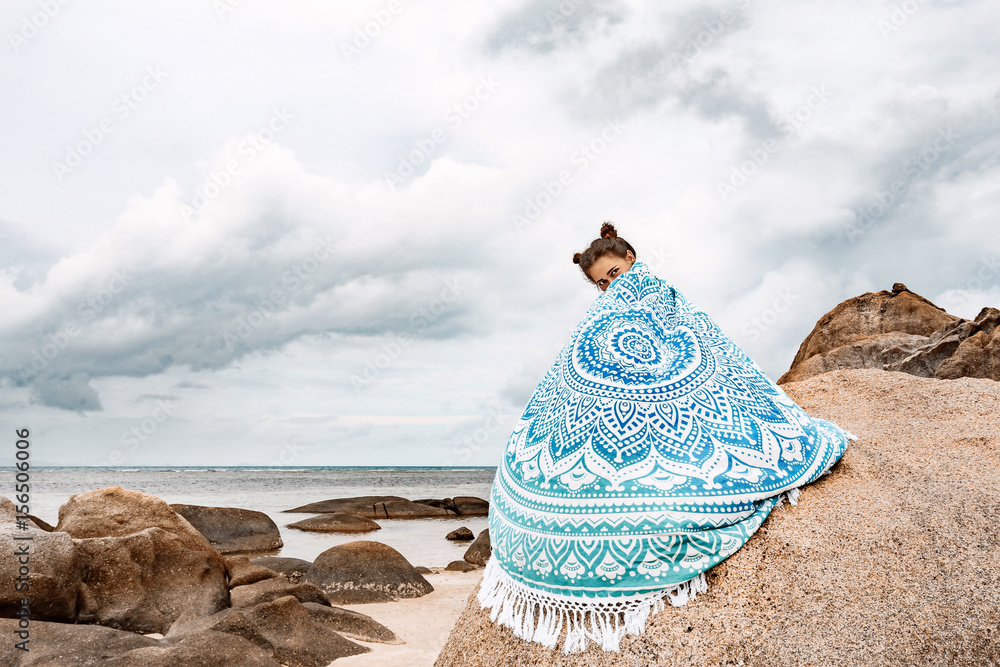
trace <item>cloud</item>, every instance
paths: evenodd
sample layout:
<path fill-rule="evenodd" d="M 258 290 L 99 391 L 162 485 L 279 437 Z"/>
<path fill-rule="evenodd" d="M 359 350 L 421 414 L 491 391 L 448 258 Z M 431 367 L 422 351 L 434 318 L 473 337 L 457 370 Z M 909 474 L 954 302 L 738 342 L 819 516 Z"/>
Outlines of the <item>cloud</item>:
<path fill-rule="evenodd" d="M 487 38 L 487 51 L 495 55 L 514 50 L 522 50 L 529 53 L 546 54 L 585 41 L 589 33 L 623 22 L 627 13 L 624 5 L 616 0 L 543 0 L 539 2 L 526 2 L 500 19 Z"/>
<path fill-rule="evenodd" d="M 251 353 L 274 351 L 303 336 L 370 335 L 403 331 L 415 337 L 456 337 L 477 329 L 476 301 L 461 297 L 479 282 L 473 267 L 490 244 L 490 230 L 457 226 L 444 230 L 426 211 L 415 212 L 408 204 L 459 182 L 488 199 L 492 176 L 488 171 L 463 168 L 447 159 L 439 160 L 407 197 L 386 197 L 374 206 L 362 201 L 372 195 L 365 188 L 351 189 L 306 173 L 288 151 L 275 146 L 246 170 L 238 181 L 192 221 L 182 219 L 183 192 L 169 179 L 149 197 L 134 196 L 113 230 L 90 247 L 58 261 L 28 289 L 17 289 L 15 277 L 7 277 L 4 305 L 27 312 L 31 303 L 34 316 L 4 328 L 1 335 L 9 352 L 1 372 L 33 387 L 37 401 L 53 407 L 99 409 L 100 405 L 86 379 L 104 376 L 147 376 L 177 365 L 200 371 L 222 368 Z M 54 372 L 71 379 L 58 383 L 46 377 Z M 223 152 L 222 164 L 234 156 Z"/>
<path fill-rule="evenodd" d="M 85 373 L 73 373 L 67 376 L 61 376 L 42 375 L 33 381 L 31 398 L 35 402 L 62 409 L 81 412 L 88 411 L 101 410 L 101 404 L 97 393 L 89 383 L 90 379 Z"/>
<path fill-rule="evenodd" d="M 782 373 L 819 317 L 844 299 L 901 282 L 966 318 L 996 301 L 1000 155 L 1000 97 L 991 1 L 923 5 L 888 35 L 878 27 L 891 8 L 861 4 L 799 3 L 504 0 L 462 9 L 432 0 L 398 14 L 349 61 L 339 47 L 371 19 L 371 8 L 304 1 L 283 7 L 245 2 L 221 21 L 212 10 L 170 2 L 67 10 L 3 64 L 9 139 L 0 158 L 4 219 L 0 225 L 0 412 L 45 425 L 55 450 L 38 453 L 48 461 L 91 462 L 150 412 L 149 397 L 168 396 L 175 414 L 128 457 L 128 463 L 273 461 L 293 438 L 303 447 L 295 464 L 434 463 L 454 455 L 487 419 L 491 404 L 516 415 L 596 294 L 568 259 L 610 218 L 656 272 L 704 310 L 774 378 Z M 160 66 L 168 78 L 61 182 L 50 169 L 149 67 Z M 504 430 L 498 427 L 466 462 L 493 464 Z M 291 118 L 263 147 L 246 150 L 280 112 Z M 483 423 L 404 423 L 411 419 L 477 414 Z M 387 420 L 338 426 L 333 415 L 384 415 Z M 385 176 L 412 157 L 414 171 L 390 189 Z M 129 26 L 152 23 L 160 28 L 137 39 Z M 623 128 L 610 142 L 601 136 L 610 121 Z M 554 195 L 552 184 L 564 171 L 571 182 Z M 413 153 L 440 129 L 428 155 Z M 484 78 L 498 84 L 475 98 Z M 531 203 L 531 223 L 516 227 Z M 458 104 L 460 124 L 445 120 Z"/>

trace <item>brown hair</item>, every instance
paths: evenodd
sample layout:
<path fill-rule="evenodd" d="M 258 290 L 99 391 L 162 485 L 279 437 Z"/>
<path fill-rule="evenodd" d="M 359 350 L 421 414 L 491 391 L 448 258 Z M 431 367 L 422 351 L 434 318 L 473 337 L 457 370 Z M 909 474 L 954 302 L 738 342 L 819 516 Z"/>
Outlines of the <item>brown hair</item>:
<path fill-rule="evenodd" d="M 594 240 L 584 252 L 578 252 L 573 255 L 573 262 L 579 265 L 588 281 L 593 282 L 587 271 L 591 268 L 596 260 L 606 254 L 610 254 L 625 259 L 628 252 L 632 253 L 633 257 L 637 256 L 635 249 L 624 239 L 618 236 L 614 226 L 610 221 L 605 221 L 602 225 L 599 238 Z"/>

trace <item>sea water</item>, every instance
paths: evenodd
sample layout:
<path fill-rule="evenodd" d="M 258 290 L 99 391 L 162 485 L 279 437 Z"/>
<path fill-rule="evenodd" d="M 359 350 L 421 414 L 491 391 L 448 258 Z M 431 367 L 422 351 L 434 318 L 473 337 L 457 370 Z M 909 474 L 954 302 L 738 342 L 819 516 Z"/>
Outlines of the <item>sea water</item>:
<path fill-rule="evenodd" d="M 487 517 L 460 517 L 441 519 L 378 519 L 381 529 L 373 532 L 347 534 L 303 532 L 287 525 L 315 515 L 307 513 L 288 513 L 283 510 L 331 498 L 371 495 L 392 495 L 411 499 L 474 496 L 488 500 L 496 467 L 221 467 L 32 467 L 30 513 L 54 525 L 58 519 L 58 509 L 72 494 L 110 486 L 118 486 L 156 496 L 166 502 L 249 509 L 266 513 L 277 525 L 285 546 L 265 554 L 314 560 L 317 555 L 330 547 L 357 540 L 374 540 L 392 546 L 414 565 L 443 566 L 462 557 L 469 543 L 447 541 L 445 535 L 458 527 L 467 526 L 475 535 L 488 526 Z M 0 494 L 12 497 L 11 489 L 1 485 Z"/>

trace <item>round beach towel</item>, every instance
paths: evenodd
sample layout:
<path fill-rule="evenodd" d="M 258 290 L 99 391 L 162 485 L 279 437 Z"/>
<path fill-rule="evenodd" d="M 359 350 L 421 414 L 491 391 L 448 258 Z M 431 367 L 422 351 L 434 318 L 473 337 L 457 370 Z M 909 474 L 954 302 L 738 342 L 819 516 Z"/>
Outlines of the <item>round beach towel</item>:
<path fill-rule="evenodd" d="M 582 651 L 592 639 L 606 650 L 617 651 L 622 635 L 642 633 L 649 615 L 664 608 L 664 600 L 679 606 L 706 589 L 703 573 L 737 551 L 753 534 L 784 494 L 794 502 L 797 488 L 823 475 L 843 455 L 851 435 L 827 420 L 811 418 L 700 310 L 638 260 L 595 300 L 535 390 L 509 438 L 492 488 L 489 521 L 492 551 L 478 595 L 481 606 L 490 608 L 493 621 L 511 628 L 517 636 L 554 648 L 565 629 L 564 652 Z"/>

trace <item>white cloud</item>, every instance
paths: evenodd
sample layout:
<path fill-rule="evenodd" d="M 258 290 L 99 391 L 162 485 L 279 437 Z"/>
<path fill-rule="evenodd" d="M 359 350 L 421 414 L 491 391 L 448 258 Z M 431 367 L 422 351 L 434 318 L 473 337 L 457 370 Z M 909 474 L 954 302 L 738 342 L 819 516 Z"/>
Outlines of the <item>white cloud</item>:
<path fill-rule="evenodd" d="M 434 0 L 407 3 L 359 53 L 347 59 L 342 50 L 386 3 L 374 1 L 346 6 L 300 0 L 282 6 L 245 2 L 221 19 L 204 4 L 167 2 L 70 5 L 23 49 L 0 56 L 5 151 L 0 156 L 0 304 L 7 315 L 0 325 L 0 403 L 6 417 L 32 420 L 47 429 L 48 460 L 83 464 L 103 460 L 154 407 L 144 396 L 172 396 L 173 414 L 127 456 L 129 463 L 271 462 L 295 440 L 298 464 L 438 463 L 448 459 L 493 465 L 504 440 L 503 428 L 492 428 L 475 451 L 466 442 L 497 405 L 515 414 L 596 294 L 569 260 L 611 218 L 652 268 L 710 314 L 773 378 L 782 374 L 816 319 L 841 300 L 900 281 L 966 318 L 995 302 L 1000 276 L 986 273 L 998 241 L 998 79 L 990 1 L 926 6 L 883 38 L 884 6 L 811 4 L 598 2 L 566 3 L 513 1 L 462 8 Z M 50 168 L 150 67 L 159 65 L 168 76 L 60 183 Z M 0 12 L 0 28 L 13 29 L 35 5 L 17 1 Z M 743 167 L 743 182 L 725 199 L 718 188 Z M 385 180 L 402 162 L 414 167 L 392 190 Z M 770 138 L 778 144 L 760 164 L 746 165 Z M 935 152 L 934 141 L 950 128 L 955 140 Z M 539 208 L 520 232 L 512 220 Z M 562 172 L 569 181 L 551 196 Z"/>

